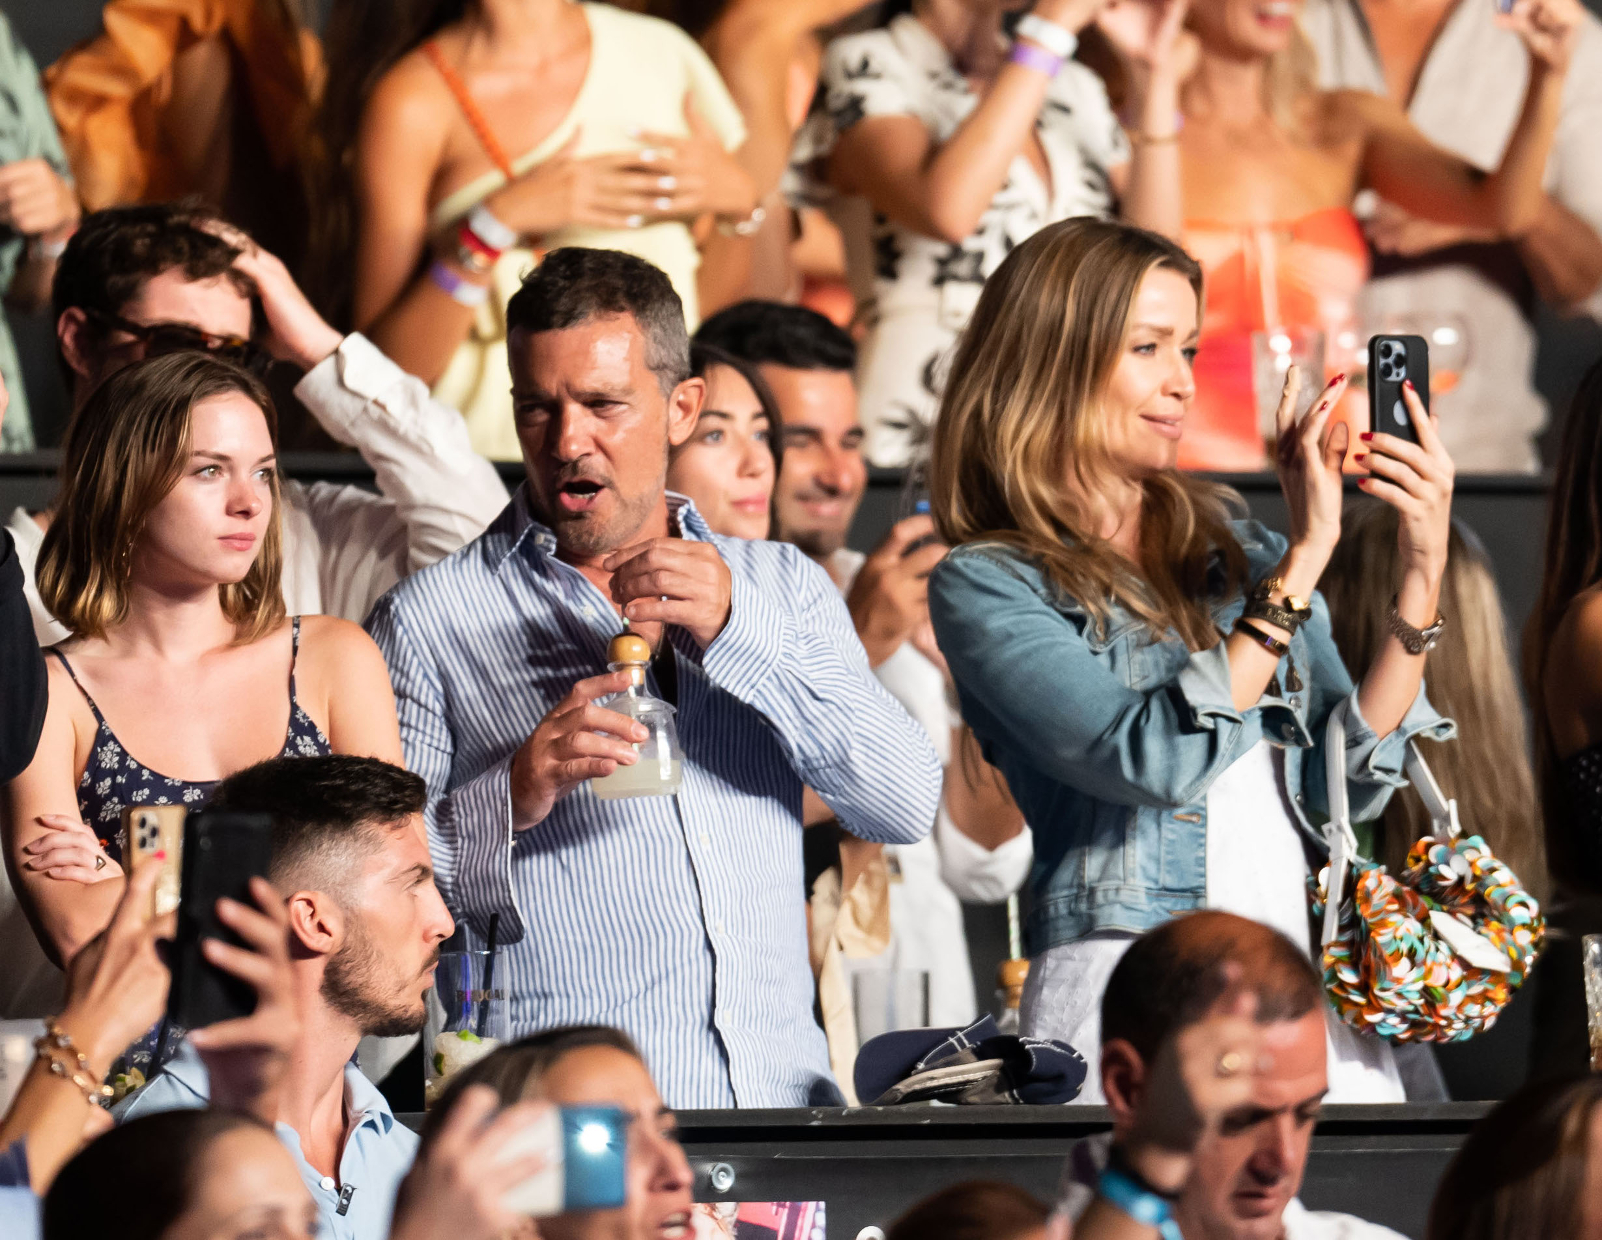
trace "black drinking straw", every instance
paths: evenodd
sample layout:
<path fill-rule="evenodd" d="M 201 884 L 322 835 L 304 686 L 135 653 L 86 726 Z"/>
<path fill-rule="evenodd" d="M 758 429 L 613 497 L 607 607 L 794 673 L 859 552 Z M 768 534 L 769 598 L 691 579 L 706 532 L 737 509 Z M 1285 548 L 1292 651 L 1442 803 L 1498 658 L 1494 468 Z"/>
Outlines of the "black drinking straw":
<path fill-rule="evenodd" d="M 484 992 L 477 1018 L 475 1033 L 481 1039 L 486 1036 L 487 1023 L 491 998 L 500 913 L 495 911 L 490 917 L 487 941 L 488 960 L 485 969 Z"/>

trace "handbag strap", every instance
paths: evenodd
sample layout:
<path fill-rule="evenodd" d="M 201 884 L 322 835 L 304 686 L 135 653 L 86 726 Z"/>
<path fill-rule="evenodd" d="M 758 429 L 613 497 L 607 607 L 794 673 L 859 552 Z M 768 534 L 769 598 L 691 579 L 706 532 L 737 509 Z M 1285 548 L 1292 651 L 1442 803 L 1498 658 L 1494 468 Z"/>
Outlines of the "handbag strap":
<path fill-rule="evenodd" d="M 1461 834 L 1456 800 L 1445 797 L 1439 785 L 1415 743 L 1409 741 L 1404 767 L 1408 780 L 1419 796 L 1432 821 L 1432 833 L 1439 842 L 1449 843 L 1457 839 Z"/>
<path fill-rule="evenodd" d="M 1338 937 L 1340 908 L 1353 861 L 1358 853 L 1356 837 L 1351 824 L 1345 760 L 1346 738 L 1346 704 L 1344 700 L 1331 711 L 1326 727 L 1326 776 L 1329 819 L 1324 831 L 1329 855 L 1321 945 L 1326 947 Z"/>
<path fill-rule="evenodd" d="M 1324 832 L 1329 849 L 1329 866 L 1321 944 L 1326 946 L 1338 936 L 1340 904 L 1352 866 L 1358 854 L 1356 837 L 1351 824 L 1345 764 L 1347 702 L 1343 700 L 1331 711 L 1326 730 L 1326 781 L 1330 818 Z M 1433 838 L 1448 844 L 1461 836 L 1456 800 L 1446 797 L 1415 743 L 1408 741 L 1404 765 L 1405 774 L 1431 817 Z"/>

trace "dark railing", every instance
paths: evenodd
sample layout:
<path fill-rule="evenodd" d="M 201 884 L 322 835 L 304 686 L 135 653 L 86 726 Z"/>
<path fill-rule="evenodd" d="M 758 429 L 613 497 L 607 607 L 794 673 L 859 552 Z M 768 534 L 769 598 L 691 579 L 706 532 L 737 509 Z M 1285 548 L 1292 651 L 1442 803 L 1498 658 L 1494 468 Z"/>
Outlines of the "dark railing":
<path fill-rule="evenodd" d="M 1067 1106 L 919 1107 L 678 1112 L 680 1134 L 695 1174 L 695 1198 L 700 1201 L 825 1201 L 829 1240 L 858 1240 L 865 1228 L 883 1227 L 913 1203 L 946 1186 L 971 1179 L 1009 1180 L 1048 1202 L 1055 1198 L 1066 1154 L 1075 1141 L 1109 1130 L 1111 1119 L 1106 1108 Z M 1453 1103 L 1436 1105 L 1327 1107 L 1316 1128 L 1300 1199 L 1311 1209 L 1350 1213 L 1422 1239 L 1434 1185 L 1471 1126 L 1488 1110 L 1486 1103 Z M 408 1114 L 402 1119 L 415 1127 L 422 1117 Z"/>

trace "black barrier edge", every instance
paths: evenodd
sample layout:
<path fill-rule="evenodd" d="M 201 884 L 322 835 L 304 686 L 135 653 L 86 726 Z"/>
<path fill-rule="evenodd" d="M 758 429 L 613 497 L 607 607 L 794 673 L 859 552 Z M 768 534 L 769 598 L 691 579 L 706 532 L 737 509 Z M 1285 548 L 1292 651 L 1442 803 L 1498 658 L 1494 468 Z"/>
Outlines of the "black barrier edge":
<path fill-rule="evenodd" d="M 712 1110 L 681 1110 L 676 1113 L 681 1140 L 688 1145 L 853 1140 L 986 1139 L 992 1136 L 1045 1139 L 1082 1137 L 1109 1128 L 1112 1114 L 1103 1106 L 993 1106 L 921 1107 Z M 1389 1105 L 1331 1105 L 1324 1108 L 1315 1130 L 1319 1137 L 1462 1135 L 1494 1107 L 1489 1101 Z M 422 1113 L 403 1113 L 397 1118 L 414 1129 L 422 1124 Z"/>

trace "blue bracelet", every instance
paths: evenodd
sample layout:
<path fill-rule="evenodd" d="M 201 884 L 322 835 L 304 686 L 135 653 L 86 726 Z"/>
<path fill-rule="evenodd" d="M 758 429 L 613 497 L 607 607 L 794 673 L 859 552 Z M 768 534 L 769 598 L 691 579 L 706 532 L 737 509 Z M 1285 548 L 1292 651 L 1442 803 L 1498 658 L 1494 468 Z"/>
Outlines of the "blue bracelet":
<path fill-rule="evenodd" d="M 1138 1223 L 1150 1227 L 1156 1228 L 1163 1240 L 1183 1240 L 1178 1224 L 1174 1220 L 1169 1202 L 1144 1189 L 1128 1176 L 1109 1166 L 1101 1172 L 1096 1189 L 1097 1195 Z"/>

